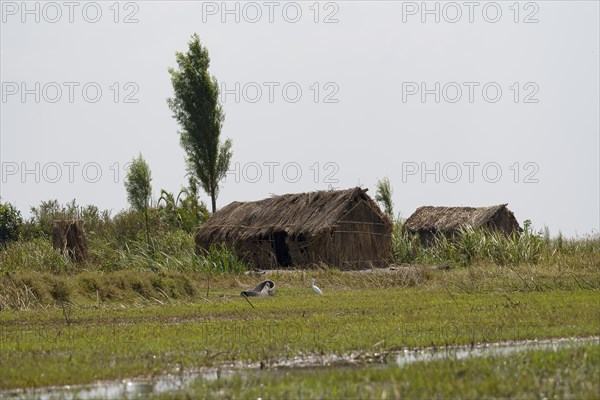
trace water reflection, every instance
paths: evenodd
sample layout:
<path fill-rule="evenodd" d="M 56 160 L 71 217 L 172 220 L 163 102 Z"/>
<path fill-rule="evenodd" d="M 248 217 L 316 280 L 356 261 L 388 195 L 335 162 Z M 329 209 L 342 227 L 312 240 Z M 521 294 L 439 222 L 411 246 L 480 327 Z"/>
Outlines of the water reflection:
<path fill-rule="evenodd" d="M 396 359 L 396 365 L 401 367 L 418 362 L 426 362 L 449 359 L 456 360 L 462 360 L 467 358 L 501 356 L 508 356 L 515 353 L 527 350 L 551 350 L 555 351 L 560 349 L 579 346 L 589 344 L 600 343 L 599 338 L 587 338 L 583 339 L 566 339 L 544 340 L 534 340 L 485 344 L 470 346 L 432 347 L 428 348 L 404 350 L 398 353 Z"/>
<path fill-rule="evenodd" d="M 160 375 L 150 378 L 98 382 L 94 384 L 17 390 L 0 392 L 0 399 L 8 399 L 35 398 L 45 400 L 84 400 L 101 398 L 106 399 L 134 399 L 146 397 L 151 394 L 155 395 L 182 391 L 198 380 L 213 381 L 219 379 L 227 379 L 237 374 L 268 373 L 283 369 L 294 369 L 321 367 L 330 368 L 346 368 L 351 365 L 369 365 L 363 360 L 358 364 L 353 356 L 308 356 L 282 360 L 271 365 L 264 371 L 260 371 L 262 364 L 251 364 L 236 367 L 204 368 L 194 371 Z M 600 344 L 600 336 L 591 338 L 538 340 L 494 343 L 468 346 L 439 347 L 408 349 L 389 354 L 387 359 L 395 361 L 387 365 L 396 365 L 401 367 L 418 362 L 427 362 L 446 359 L 461 360 L 475 357 L 508 356 L 517 352 L 528 350 L 555 350 L 592 344 Z M 372 358 L 371 364 L 383 358 Z"/>

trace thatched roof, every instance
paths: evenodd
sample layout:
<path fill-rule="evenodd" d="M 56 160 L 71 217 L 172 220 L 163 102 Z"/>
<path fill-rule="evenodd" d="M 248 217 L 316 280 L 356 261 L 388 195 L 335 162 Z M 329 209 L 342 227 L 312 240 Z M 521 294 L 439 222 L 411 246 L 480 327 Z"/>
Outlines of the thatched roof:
<path fill-rule="evenodd" d="M 442 207 L 426 206 L 420 207 L 404 222 L 404 229 L 413 232 L 423 231 L 442 232 L 451 232 L 465 226 L 470 226 L 474 228 L 479 228 L 485 226 L 496 219 L 500 213 L 505 213 L 518 230 L 518 224 L 512 212 L 506 208 L 507 204 L 500 205 L 485 207 Z"/>
<path fill-rule="evenodd" d="M 207 243 L 217 241 L 227 241 L 246 240 L 258 237 L 265 237 L 275 232 L 284 231 L 290 236 L 303 235 L 307 238 L 313 237 L 332 226 L 356 204 L 362 201 L 366 201 L 376 214 L 387 222 L 387 217 L 382 213 L 377 205 L 366 193 L 367 189 L 357 187 L 349 190 L 336 190 L 280 195 L 262 200 L 250 202 L 233 202 L 215 213 L 210 218 L 196 233 L 196 241 Z"/>

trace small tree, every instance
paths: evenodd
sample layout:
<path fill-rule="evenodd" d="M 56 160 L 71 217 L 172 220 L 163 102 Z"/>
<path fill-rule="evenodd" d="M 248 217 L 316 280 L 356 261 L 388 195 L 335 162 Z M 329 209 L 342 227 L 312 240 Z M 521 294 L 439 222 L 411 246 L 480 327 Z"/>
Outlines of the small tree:
<path fill-rule="evenodd" d="M 386 176 L 384 179 L 377 181 L 376 188 L 376 192 L 375 199 L 384 209 L 384 211 L 393 222 L 394 218 L 393 202 L 392 198 L 393 190 L 389 180 Z"/>
<path fill-rule="evenodd" d="M 23 222 L 20 212 L 10 203 L 0 203 L 0 245 L 5 246 L 8 242 L 17 240 L 19 237 L 20 229 Z"/>
<path fill-rule="evenodd" d="M 177 69 L 169 68 L 174 93 L 174 97 L 167 100 L 168 105 L 181 128 L 180 132 L 180 143 L 186 153 L 188 172 L 198 179 L 203 189 L 211 198 L 212 212 L 216 212 L 216 201 L 219 190 L 219 181 L 223 179 L 229 167 L 232 155 L 231 149 L 232 145 L 231 140 L 227 139 L 223 144 L 219 139 L 224 118 L 224 114 L 219 98 L 219 90 L 218 83 L 215 77 L 210 75 L 208 71 L 210 61 L 208 50 L 202 46 L 198 35 L 194 34 L 189 43 L 189 48 L 187 53 L 176 52 Z"/>
<path fill-rule="evenodd" d="M 129 167 L 125 181 L 125 186 L 127 193 L 127 198 L 129 203 L 134 210 L 143 213 L 144 217 L 147 242 L 149 247 L 151 245 L 148 221 L 148 210 L 151 197 L 151 193 L 152 189 L 151 184 L 151 174 L 149 166 L 140 154 L 138 157 L 133 159 L 131 164 Z"/>

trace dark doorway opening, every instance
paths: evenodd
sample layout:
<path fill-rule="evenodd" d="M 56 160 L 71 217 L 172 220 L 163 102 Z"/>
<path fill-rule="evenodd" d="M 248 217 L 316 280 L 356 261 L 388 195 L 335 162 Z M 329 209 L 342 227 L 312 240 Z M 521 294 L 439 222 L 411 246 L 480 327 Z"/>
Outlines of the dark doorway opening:
<path fill-rule="evenodd" d="M 273 250 L 276 256 L 277 262 L 280 266 L 284 267 L 291 266 L 292 262 L 289 252 L 289 249 L 286 242 L 287 233 L 282 231 L 273 233 Z"/>

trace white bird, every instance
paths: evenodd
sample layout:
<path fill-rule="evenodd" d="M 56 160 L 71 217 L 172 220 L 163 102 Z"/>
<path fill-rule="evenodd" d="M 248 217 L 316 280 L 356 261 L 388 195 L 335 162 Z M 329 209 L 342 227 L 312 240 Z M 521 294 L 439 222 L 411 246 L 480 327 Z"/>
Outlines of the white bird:
<path fill-rule="evenodd" d="M 315 294 L 322 295 L 322 292 L 320 288 L 315 285 L 315 280 L 313 277 L 312 282 L 312 289 Z"/>

